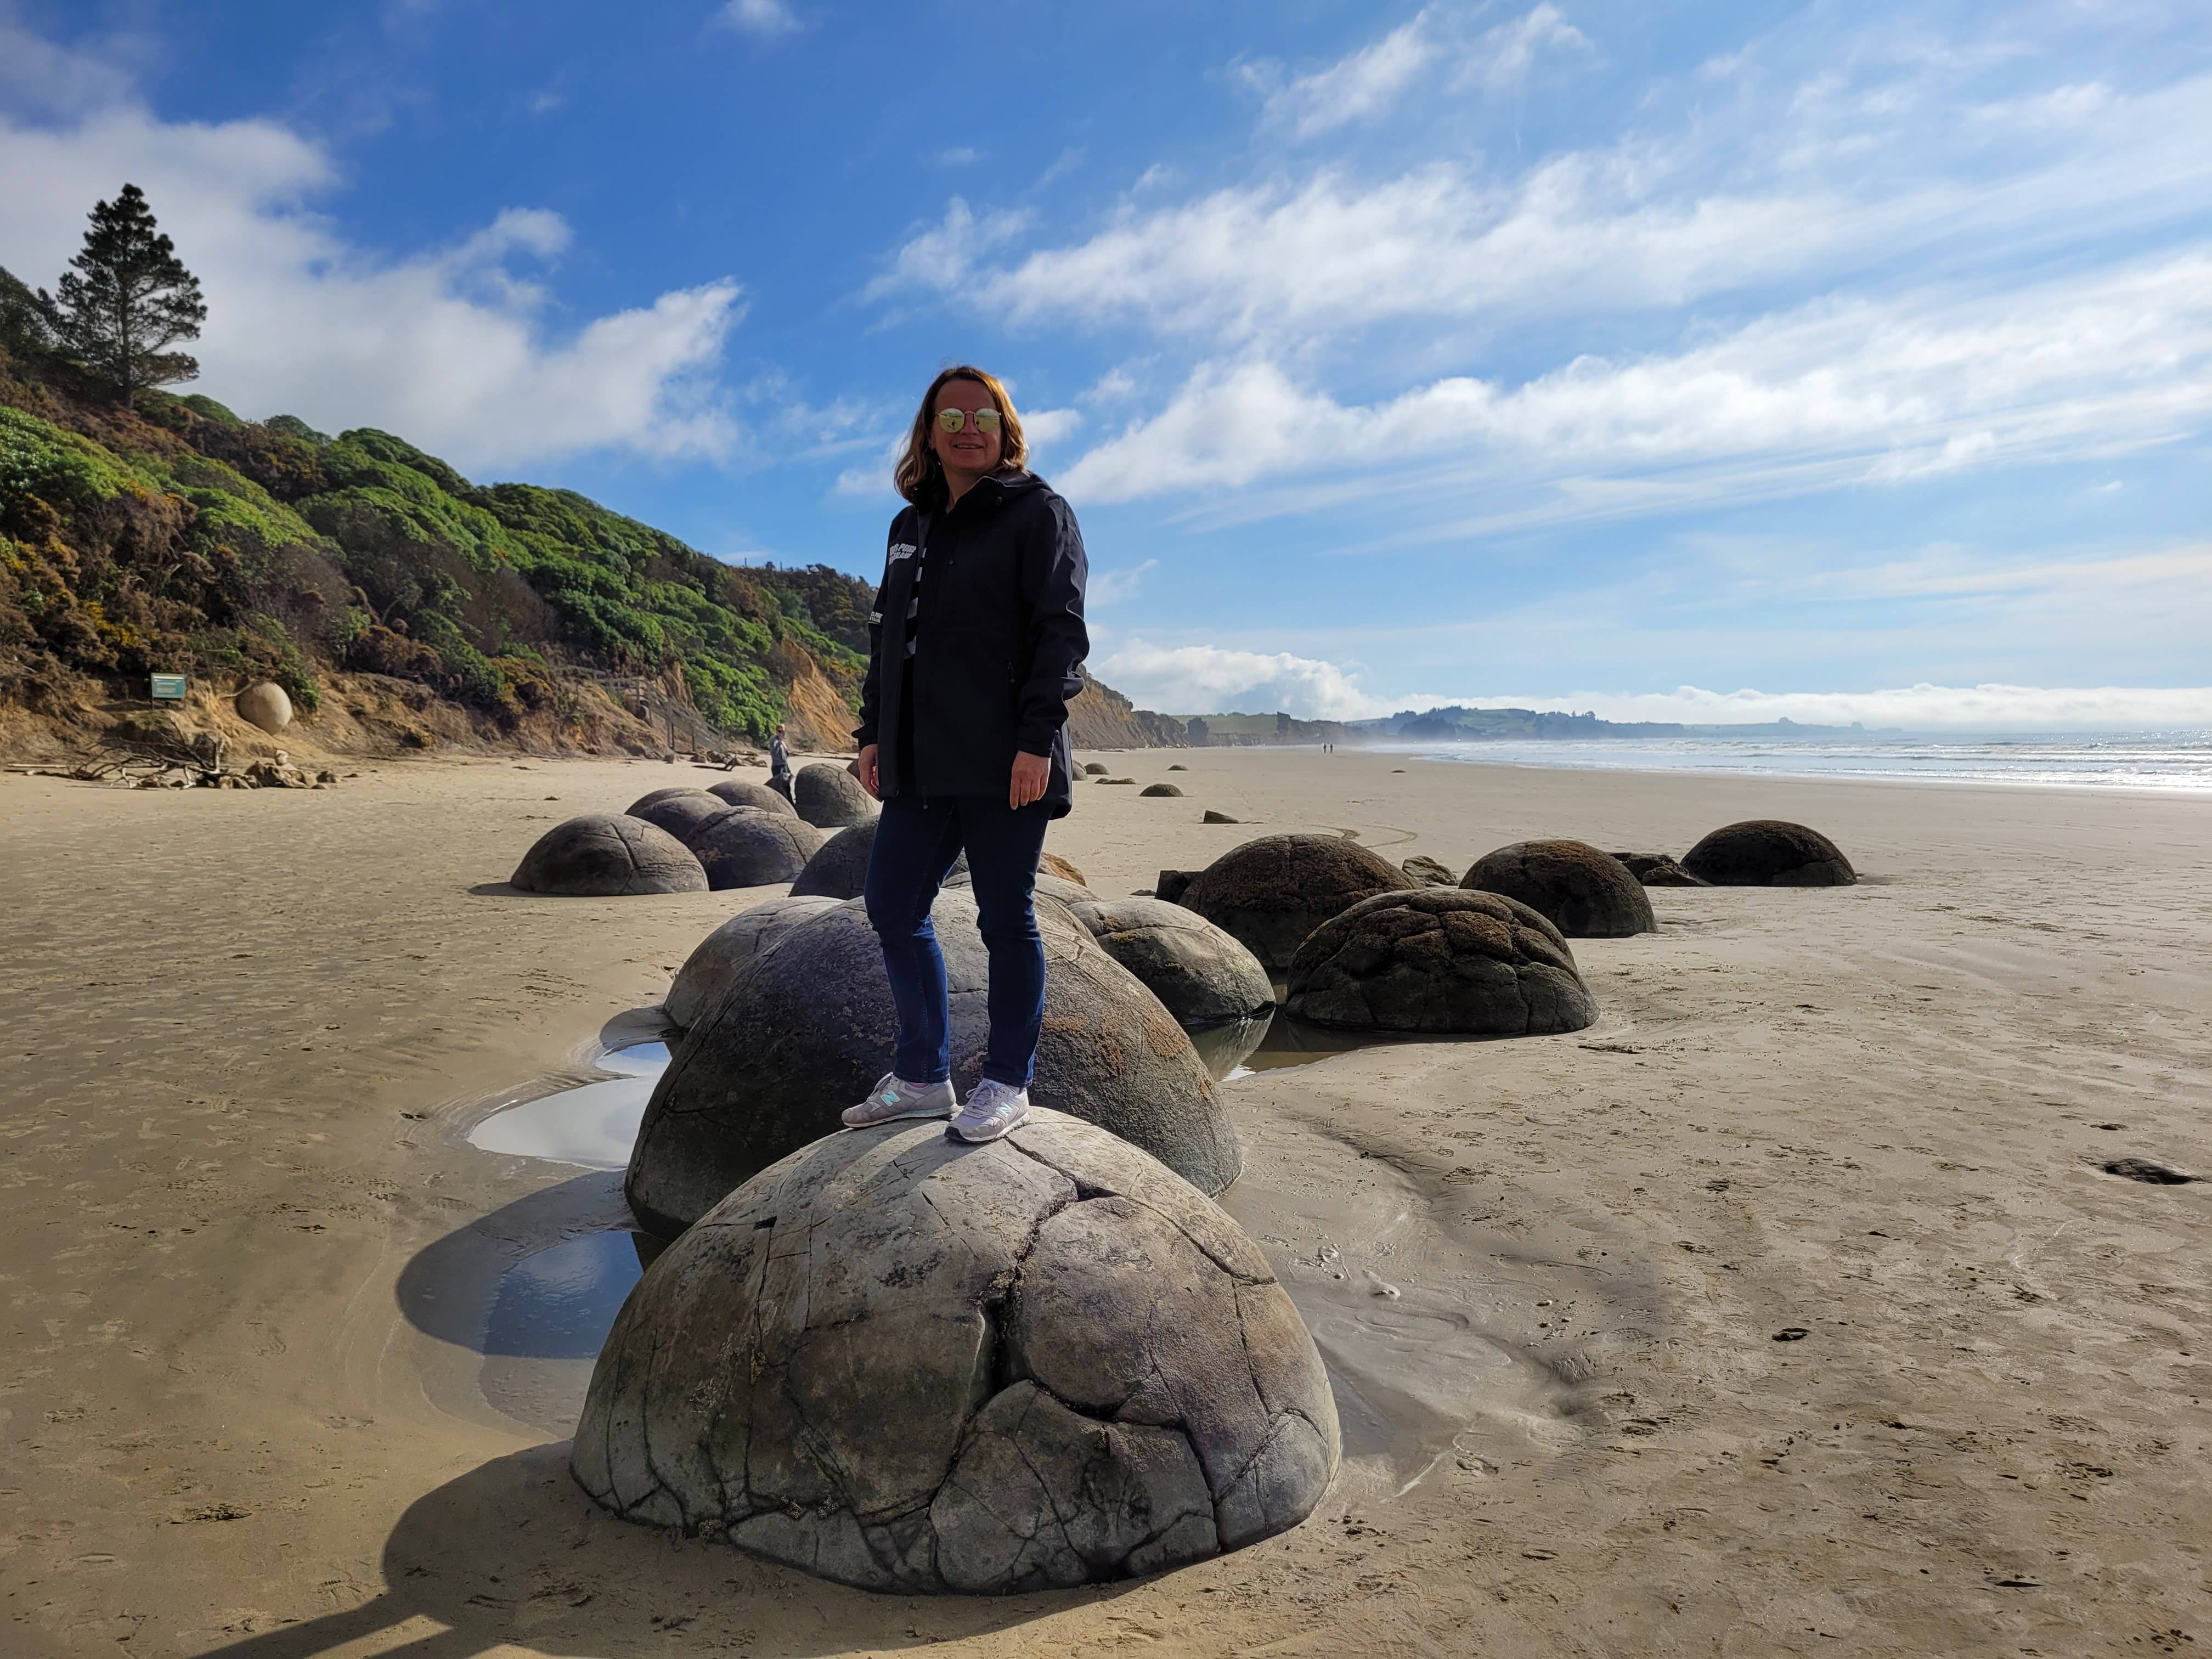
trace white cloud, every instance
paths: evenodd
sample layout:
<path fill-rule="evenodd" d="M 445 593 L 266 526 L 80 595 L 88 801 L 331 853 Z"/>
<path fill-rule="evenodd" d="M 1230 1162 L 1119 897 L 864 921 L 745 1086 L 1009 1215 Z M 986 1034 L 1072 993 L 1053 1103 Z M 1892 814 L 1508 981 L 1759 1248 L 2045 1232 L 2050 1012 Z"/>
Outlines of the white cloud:
<path fill-rule="evenodd" d="M 1022 416 L 1023 433 L 1033 451 L 1054 447 L 1072 436 L 1084 423 L 1084 417 L 1080 411 L 1072 408 L 1057 408 L 1033 411 Z"/>
<path fill-rule="evenodd" d="M 994 213 L 979 220 L 963 199 L 955 197 L 938 226 L 914 235 L 896 252 L 890 269 L 868 283 L 862 298 L 872 301 L 904 289 L 956 289 L 966 281 L 979 258 L 1021 232 L 1029 216 L 1015 210 Z"/>
<path fill-rule="evenodd" d="M 1279 65 L 1259 63 L 1243 67 L 1243 78 L 1265 93 L 1264 120 L 1287 127 L 1306 138 L 1378 113 L 1429 67 L 1438 48 L 1430 32 L 1431 12 L 1425 10 L 1378 41 L 1322 70 L 1281 83 Z"/>
<path fill-rule="evenodd" d="M 1158 558 L 1150 558 L 1136 566 L 1110 570 L 1095 570 L 1091 573 L 1085 590 L 1085 599 L 1090 605 L 1101 606 L 1119 604 L 1134 597 L 1139 590 L 1145 575 L 1158 567 Z"/>
<path fill-rule="evenodd" d="M 1092 665 L 1101 678 L 1141 706 L 1176 713 L 1284 711 L 1300 718 L 1332 719 L 1366 718 L 1392 712 L 1392 705 L 1360 690 L 1350 671 L 1329 661 L 1282 653 L 1269 653 L 1200 645 L 1162 647 L 1133 638 Z"/>
<path fill-rule="evenodd" d="M 970 165 L 981 159 L 982 152 L 974 146 L 957 146 L 941 150 L 934 158 L 939 166 L 959 167 Z"/>
<path fill-rule="evenodd" d="M 1589 43 L 1556 6 L 1545 3 L 1520 19 L 1471 35 L 1465 15 L 1449 8 L 1428 8 L 1374 42 L 1322 69 L 1287 80 L 1281 65 L 1270 59 L 1239 65 L 1238 77 L 1263 95 L 1262 124 L 1287 130 L 1305 140 L 1402 109 L 1404 98 L 1425 76 L 1449 66 L 1449 85 L 1503 93 L 1525 82 L 1544 47 L 1587 47 Z"/>
<path fill-rule="evenodd" d="M 717 15 L 727 26 L 763 39 L 777 38 L 799 32 L 803 26 L 783 0 L 728 0 Z"/>
<path fill-rule="evenodd" d="M 515 465 L 605 447 L 661 455 L 732 456 L 744 441 L 710 391 L 725 340 L 744 310 L 735 282 L 713 281 L 558 331 L 547 325 L 548 294 L 514 264 L 544 264 L 570 245 L 570 227 L 546 210 L 511 208 L 450 246 L 388 258 L 350 244 L 308 204 L 337 183 L 337 168 L 322 146 L 276 121 L 165 122 L 133 101 L 106 96 L 95 106 L 40 125 L 0 117 L 0 261 L 31 283 L 51 283 L 80 241 L 86 212 L 127 179 L 139 185 L 207 293 L 210 316 L 195 350 L 204 367 L 198 388 L 252 416 L 292 412 L 327 430 L 368 424 L 391 428 L 468 470 Z"/>
<path fill-rule="evenodd" d="M 1905 478 L 2027 456 L 2114 454 L 2170 440 L 2212 415 L 2212 253 L 2199 252 L 2044 285 L 1996 303 L 1980 295 L 1924 295 L 1896 303 L 1824 301 L 1756 322 L 1687 351 L 1614 362 L 1588 356 L 1514 387 L 1472 377 L 1448 377 L 1371 405 L 1344 405 L 1266 360 L 1201 364 L 1166 407 L 1089 451 L 1063 480 L 1073 498 L 1100 501 L 1364 473 L 1373 489 L 1390 489 L 1411 468 L 1446 462 L 1461 483 L 1478 475 L 1528 482 L 1723 463 L 1739 470 L 1705 483 L 1674 474 L 1662 483 L 1679 502 L 1771 488 L 1772 465 L 1820 470 L 1795 478 L 1799 487 Z M 1621 504 L 1601 491 L 1565 507 L 1600 514 Z"/>

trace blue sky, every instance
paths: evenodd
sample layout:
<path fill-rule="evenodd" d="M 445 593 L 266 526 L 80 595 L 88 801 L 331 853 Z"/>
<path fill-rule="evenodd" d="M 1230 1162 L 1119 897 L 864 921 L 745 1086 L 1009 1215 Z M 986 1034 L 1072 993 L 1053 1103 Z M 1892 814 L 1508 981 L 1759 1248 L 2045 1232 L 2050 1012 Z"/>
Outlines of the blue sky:
<path fill-rule="evenodd" d="M 248 414 L 392 428 L 483 478 L 574 486 L 719 555 L 879 569 L 890 447 L 937 365 L 971 358 L 1007 376 L 1036 437 L 1036 465 L 1077 506 L 1093 556 L 1094 666 L 1146 705 L 1356 715 L 1439 701 L 1534 702 L 1632 717 L 1853 719 L 1922 726 L 2212 725 L 2212 15 L 2200 3 L 1519 4 L 839 5 L 799 0 L 361 5 L 0 0 L 0 264 L 51 285 L 95 198 L 137 181 L 209 289 L 202 389 Z"/>

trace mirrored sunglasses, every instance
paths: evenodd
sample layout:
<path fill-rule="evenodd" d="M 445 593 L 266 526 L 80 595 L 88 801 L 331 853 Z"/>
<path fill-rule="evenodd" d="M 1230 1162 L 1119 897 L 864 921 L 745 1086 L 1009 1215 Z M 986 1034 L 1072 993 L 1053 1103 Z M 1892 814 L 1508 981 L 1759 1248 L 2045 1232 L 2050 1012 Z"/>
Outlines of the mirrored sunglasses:
<path fill-rule="evenodd" d="M 951 408 L 939 410 L 935 419 L 938 428 L 947 434 L 958 433 L 972 419 L 975 428 L 981 434 L 996 434 L 1000 428 L 1003 421 L 1000 411 L 994 409 L 981 409 L 970 412 Z"/>

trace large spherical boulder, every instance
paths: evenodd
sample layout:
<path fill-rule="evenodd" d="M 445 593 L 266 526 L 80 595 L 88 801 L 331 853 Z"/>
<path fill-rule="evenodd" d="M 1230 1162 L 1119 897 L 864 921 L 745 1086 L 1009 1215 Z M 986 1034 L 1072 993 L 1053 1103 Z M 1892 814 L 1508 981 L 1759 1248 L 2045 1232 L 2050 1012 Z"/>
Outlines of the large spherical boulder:
<path fill-rule="evenodd" d="M 681 1231 L 732 1189 L 793 1150 L 838 1128 L 841 1109 L 860 1100 L 891 1062 L 896 1018 L 878 939 L 856 899 L 801 922 L 738 972 L 719 1000 L 681 1042 L 648 1104 L 629 1163 L 625 1193 L 646 1228 L 665 1236 Z M 1223 1190 L 1239 1173 L 1242 1154 L 1204 1066 L 1160 1002 L 1054 904 L 1037 908 L 1048 962 L 1046 1010 L 1031 1093 L 1035 1101 L 1097 1123 L 1156 1157 L 1208 1194 Z M 979 1078 L 986 1036 L 988 968 L 971 893 L 948 886 L 932 912 L 949 984 L 953 1080 L 964 1093 Z"/>
<path fill-rule="evenodd" d="M 664 1013 L 677 1025 L 688 1029 L 707 1015 L 739 970 L 758 953 L 770 947 L 789 929 L 838 902 L 824 896 L 789 896 L 764 901 L 723 923 L 696 946 L 678 971 L 663 1005 Z"/>
<path fill-rule="evenodd" d="M 799 769 L 793 780 L 793 799 L 799 816 L 809 823 L 822 828 L 839 828 L 858 823 L 874 815 L 877 806 L 854 776 L 842 767 L 828 763 L 813 763 Z"/>
<path fill-rule="evenodd" d="M 840 901 L 861 896 L 880 817 L 871 817 L 864 822 L 845 827 L 826 839 L 794 881 L 791 890 L 793 896 L 825 896 Z M 957 857 L 948 878 L 966 876 L 969 866 L 964 852 Z"/>
<path fill-rule="evenodd" d="M 709 880 L 698 859 L 680 841 L 653 825 L 626 815 L 593 814 L 571 818 L 544 834 L 527 851 L 511 878 L 510 884 L 522 892 L 576 896 L 599 896 L 707 890 Z"/>
<path fill-rule="evenodd" d="M 627 814 L 650 823 L 687 842 L 705 823 L 729 810 L 729 805 L 709 793 L 694 788 L 658 793 L 659 798 L 631 808 Z"/>
<path fill-rule="evenodd" d="M 1080 901 L 1069 908 L 1110 956 L 1148 987 L 1178 1022 L 1188 1026 L 1241 1019 L 1274 1010 L 1273 993 L 1266 969 L 1246 947 L 1227 933 L 1183 906 L 1152 898 L 1135 896 L 1120 899 Z"/>
<path fill-rule="evenodd" d="M 1466 889 L 1498 893 L 1522 901 L 1547 917 L 1567 937 L 1623 937 L 1656 930 L 1656 918 L 1644 887 L 1622 864 L 1604 851 L 1578 841 L 1559 839 L 1518 842 L 1487 854 L 1470 868 L 1460 884 Z"/>
<path fill-rule="evenodd" d="M 266 732 L 275 734 L 282 732 L 294 719 L 294 707 L 285 690 L 272 682 L 264 681 L 249 685 L 236 696 L 234 706 L 241 719 Z"/>
<path fill-rule="evenodd" d="M 707 791 L 729 805 L 749 806 L 788 817 L 798 817 L 796 808 L 786 794 L 767 785 L 743 780 L 730 779 L 714 784 Z"/>
<path fill-rule="evenodd" d="M 1309 933 L 1353 904 L 1380 892 L 1408 890 L 1415 884 L 1405 872 L 1349 838 L 1314 835 L 1278 835 L 1248 842 L 1222 856 L 1192 879 L 1177 901 L 1238 938 L 1267 968 L 1285 967 Z"/>
<path fill-rule="evenodd" d="M 677 785 L 654 788 L 639 798 L 624 810 L 627 816 L 641 817 L 644 811 L 660 801 L 678 796 L 699 793 L 693 785 Z"/>
<path fill-rule="evenodd" d="M 900 1123 L 828 1135 L 789 1155 L 733 1191 L 655 1261 L 626 1302 L 599 1355 L 573 1444 L 571 1471 L 592 1500 L 629 1520 L 708 1535 L 848 1585 L 896 1593 L 1013 1594 L 1127 1577 L 1203 1559 L 1294 1527 L 1321 1500 L 1340 1458 L 1340 1431 L 1325 1369 L 1294 1307 L 1255 1244 L 1218 1208 L 1147 1156 L 1091 1124 L 1042 1110 L 1003 1140 L 974 1147 L 948 1139 L 939 1123 Z"/>
<path fill-rule="evenodd" d="M 1293 1018 L 1335 1028 L 1512 1036 L 1548 1034 L 1583 1029 L 1596 1018 L 1595 1001 L 1582 981 L 1565 938 L 1540 913 L 1506 896 L 1462 889 L 1425 888 L 1370 896 L 1321 926 L 1301 945 L 1290 968 L 1285 1011 Z"/>
<path fill-rule="evenodd" d="M 1808 827 L 1784 821 L 1755 820 L 1732 823 L 1708 834 L 1683 856 L 1681 867 L 1704 882 L 1715 885 L 1762 885 L 1812 887 L 1854 884 L 1856 878 L 1852 865 L 1832 841 Z"/>
<path fill-rule="evenodd" d="M 792 882 L 817 850 L 823 839 L 818 830 L 793 817 L 749 807 L 729 806 L 695 830 L 686 842 L 706 872 L 711 886 L 717 890 Z"/>

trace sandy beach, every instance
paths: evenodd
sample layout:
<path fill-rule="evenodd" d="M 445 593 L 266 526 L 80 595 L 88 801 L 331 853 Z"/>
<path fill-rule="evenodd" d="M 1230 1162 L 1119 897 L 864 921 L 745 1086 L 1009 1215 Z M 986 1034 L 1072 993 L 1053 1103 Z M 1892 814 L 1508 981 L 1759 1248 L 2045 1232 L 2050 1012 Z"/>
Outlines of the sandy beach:
<path fill-rule="evenodd" d="M 570 1482 L 555 1412 L 589 1357 L 485 1353 L 483 1297 L 526 1256 L 623 1224 L 618 1176 L 472 1147 L 467 1132 L 503 1101 L 585 1079 L 603 1024 L 658 998 L 696 940 L 763 890 L 605 900 L 525 898 L 501 888 L 523 849 L 550 823 L 706 774 L 657 763 L 430 760 L 356 765 L 328 792 L 124 792 L 45 778 L 0 777 L 7 1073 L 0 1103 L 0 1259 L 8 1362 L 0 1376 L 0 1653 L 261 1659 L 950 1651 L 983 1654 L 2083 1654 L 2212 1650 L 2212 1182 L 2153 1186 L 2103 1170 L 2131 1156 L 2212 1178 L 2212 802 L 2146 794 L 1513 769 L 1346 751 L 1193 750 L 1116 755 L 1116 775 L 1182 784 L 1181 800 L 1088 785 L 1048 843 L 1111 895 L 1273 830 L 1349 831 L 1392 860 L 1425 853 L 1458 870 L 1501 842 L 1552 834 L 1678 855 L 1708 829 L 1748 816 L 1799 819 L 1838 841 L 1863 879 L 1840 890 L 1654 889 L 1657 934 L 1574 944 L 1601 1017 L 1570 1036 L 1379 1046 L 1226 1083 L 1249 1168 L 1224 1202 L 1261 1240 L 1353 1392 L 1344 1477 L 1304 1525 L 1243 1552 L 1150 1581 L 999 1601 L 876 1597 L 599 1514 Z"/>

